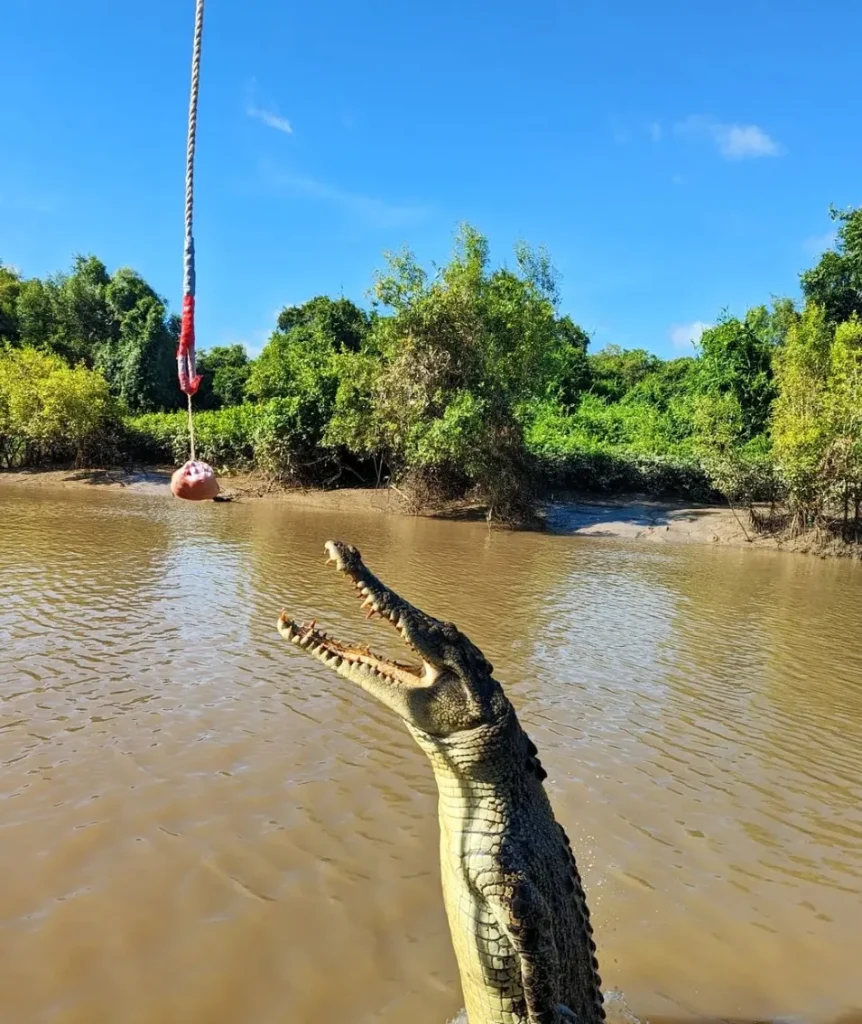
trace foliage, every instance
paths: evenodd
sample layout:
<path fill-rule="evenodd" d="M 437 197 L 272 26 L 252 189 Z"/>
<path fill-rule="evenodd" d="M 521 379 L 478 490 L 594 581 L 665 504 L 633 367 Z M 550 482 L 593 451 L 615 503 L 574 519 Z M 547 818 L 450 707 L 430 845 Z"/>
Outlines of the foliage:
<path fill-rule="evenodd" d="M 111 446 L 117 426 L 117 410 L 103 376 L 82 366 L 70 367 L 58 357 L 27 347 L 0 351 L 0 463 L 7 468 L 70 460 L 79 465 L 96 460 L 117 457 Z"/>
<path fill-rule="evenodd" d="M 776 461 L 780 474 L 786 483 L 792 510 L 800 525 L 807 525 L 822 514 L 824 495 L 818 486 L 820 468 L 829 445 L 829 434 L 826 417 L 826 392 L 829 374 L 832 333 L 822 307 L 810 306 L 789 332 L 782 348 L 776 356 L 776 375 L 779 391 L 775 404 L 772 431 Z"/>
<path fill-rule="evenodd" d="M 195 398 L 195 408 L 203 410 L 235 406 L 243 402 L 246 388 L 251 370 L 251 363 L 244 347 L 240 343 L 229 346 L 213 347 L 197 356 L 197 371 L 202 377 L 201 385 Z"/>
<path fill-rule="evenodd" d="M 272 477 L 286 479 L 301 479 L 308 476 L 308 445 L 296 404 L 290 399 L 275 398 L 260 404 L 250 403 L 197 413 L 194 418 L 196 455 L 221 471 L 260 469 Z M 141 462 L 180 464 L 189 457 L 189 434 L 187 413 L 180 411 L 168 413 L 150 413 L 131 418 L 127 423 L 126 457 Z M 326 458 L 315 461 L 323 464 Z"/>
<path fill-rule="evenodd" d="M 194 419 L 196 448 L 196 455 L 219 469 L 232 468 L 242 469 L 251 468 L 255 460 L 254 439 L 258 416 L 258 408 L 247 404 L 213 411 L 199 412 Z M 127 445 L 129 457 L 145 462 L 181 464 L 189 458 L 189 439 L 188 416 L 184 410 L 170 413 L 150 413 L 129 419 Z"/>
<path fill-rule="evenodd" d="M 726 404 L 734 408 L 736 438 L 741 444 L 764 432 L 768 423 L 775 392 L 773 381 L 772 359 L 774 347 L 760 310 L 752 310 L 742 320 L 722 314 L 717 325 L 705 331 L 699 343 L 700 357 L 698 364 L 699 377 L 698 389 L 701 394 L 720 404 L 726 399 Z"/>
<path fill-rule="evenodd" d="M 376 388 L 381 369 L 381 357 L 366 340 L 361 352 L 344 352 L 335 357 L 335 370 L 338 383 L 332 407 L 332 413 L 322 440 L 327 448 L 351 452 L 361 458 L 381 459 L 384 429 L 380 410 L 376 402 Z"/>
<path fill-rule="evenodd" d="M 845 211 L 830 208 L 830 215 L 833 221 L 839 222 L 835 246 L 824 252 L 816 266 L 801 274 L 801 285 L 806 301 L 821 308 L 827 320 L 834 324 L 850 320 L 854 315 L 862 317 L 862 207 Z"/>
<path fill-rule="evenodd" d="M 287 307 L 280 314 L 277 329 L 251 368 L 245 392 L 253 400 L 264 403 L 258 447 L 263 467 L 282 476 L 291 467 L 300 468 L 316 461 L 327 462 L 328 454 L 320 449 L 335 411 L 339 387 L 346 378 L 351 359 L 356 359 L 367 335 L 370 319 L 366 313 L 344 298 L 335 302 L 322 295 L 301 306 Z"/>
<path fill-rule="evenodd" d="M 102 371 L 112 391 L 132 412 L 178 406 L 175 356 L 178 334 L 176 321 L 167 314 L 165 303 L 137 273 L 124 267 L 109 275 L 103 263 L 93 256 L 86 257 L 76 256 L 71 273 L 21 281 L 17 289 L 14 329 L 5 331 L 13 342 L 59 356 L 70 365 L 82 364 Z"/>
<path fill-rule="evenodd" d="M 19 333 L 17 310 L 18 298 L 20 294 L 21 284 L 20 274 L 13 268 L 4 266 L 0 259 L 0 342 L 14 343 L 18 341 Z"/>
<path fill-rule="evenodd" d="M 790 511 L 797 529 L 824 523 L 840 507 L 845 528 L 849 523 L 852 506 L 854 531 L 859 529 L 862 497 L 862 325 L 857 317 L 833 327 L 828 321 L 825 308 L 810 305 L 790 332 L 775 364 L 779 390 L 772 429 L 777 467 L 786 483 Z"/>
<path fill-rule="evenodd" d="M 853 511 L 854 530 L 858 532 L 860 524 L 860 506 L 862 502 L 862 324 L 855 315 L 850 321 L 837 325 L 831 350 L 830 371 L 826 399 L 826 413 L 830 443 L 824 468 L 833 501 L 840 504 L 845 529 L 849 523 L 851 507 Z"/>
<path fill-rule="evenodd" d="M 613 345 L 591 354 L 589 336 L 571 317 L 559 314 L 559 284 L 546 253 L 519 244 L 510 265 L 492 266 L 487 239 L 468 225 L 459 229 L 450 261 L 430 273 L 408 249 L 390 254 L 373 284 L 371 313 L 344 298 L 320 297 L 282 310 L 271 338 L 254 361 L 240 344 L 211 349 L 198 355 L 203 381 L 197 400 L 196 429 L 198 454 L 217 467 L 259 468 L 272 477 L 328 483 L 347 471 L 367 483 L 389 478 L 424 502 L 475 495 L 502 518 L 522 518 L 538 487 L 647 491 L 786 507 L 794 528 L 827 527 L 858 538 L 862 525 L 862 209 L 831 213 L 839 223 L 836 244 L 802 275 L 802 306 L 784 297 L 734 316 L 724 311 L 703 335 L 694 357 L 664 360 L 643 349 L 625 350 Z M 130 458 L 177 463 L 188 456 L 188 424 L 176 383 L 177 320 L 142 276 L 125 267 L 110 274 L 98 258 L 78 256 L 68 274 L 30 280 L 0 263 L 0 457 L 7 466 L 61 458 L 85 460 L 110 438 Z"/>
<path fill-rule="evenodd" d="M 589 358 L 591 390 L 597 395 L 612 402 L 621 399 L 639 383 L 658 368 L 660 364 L 658 357 L 641 349 L 625 350 L 616 345 L 609 345 Z"/>
<path fill-rule="evenodd" d="M 375 280 L 374 297 L 390 314 L 373 320 L 363 365 L 369 390 L 362 396 L 354 384 L 340 390 L 340 422 L 330 436 L 362 438 L 364 448 L 381 454 L 396 474 L 409 474 L 414 482 L 432 483 L 440 498 L 459 491 L 467 481 L 476 487 L 501 516 L 513 515 L 528 491 L 529 459 L 520 422 L 523 410 L 537 400 L 559 391 L 563 374 L 585 348 L 570 319 L 562 323 L 556 315 L 557 292 L 553 269 L 545 255 L 520 245 L 515 252 L 516 269 L 490 268 L 488 240 L 466 225 L 457 236 L 452 260 L 431 280 L 409 251 L 388 255 L 388 269 Z M 379 369 L 375 377 L 367 372 L 376 356 Z"/>
<path fill-rule="evenodd" d="M 277 320 L 277 331 L 287 334 L 296 327 L 316 327 L 322 335 L 328 338 L 336 351 L 358 352 L 368 332 L 370 321 L 369 315 L 349 300 L 344 298 L 333 300 L 326 296 L 318 296 L 299 306 L 291 306 L 283 308 Z"/>

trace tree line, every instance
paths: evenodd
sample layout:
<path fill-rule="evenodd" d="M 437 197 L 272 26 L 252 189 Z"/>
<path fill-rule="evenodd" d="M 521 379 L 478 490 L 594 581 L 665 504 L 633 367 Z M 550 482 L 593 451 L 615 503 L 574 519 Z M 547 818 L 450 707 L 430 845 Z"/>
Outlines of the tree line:
<path fill-rule="evenodd" d="M 213 348 L 198 355 L 204 380 L 196 401 L 197 452 L 217 468 L 257 468 L 281 480 L 327 485 L 392 481 L 422 504 L 475 495 L 499 518 L 522 519 L 539 493 L 560 487 L 600 491 L 644 491 L 703 499 L 721 497 L 750 507 L 754 523 L 765 526 L 763 504 L 771 509 L 771 521 L 797 531 L 819 526 L 858 540 L 862 528 L 862 209 L 830 212 L 837 224 L 836 241 L 800 278 L 801 299 L 780 298 L 736 316 L 723 312 L 689 356 L 664 361 L 643 349 L 625 350 L 612 345 L 591 353 L 589 335 L 560 309 L 558 279 L 547 253 L 521 244 L 508 265 L 493 266 L 486 237 L 467 225 L 459 229 L 450 262 L 431 273 L 408 250 L 392 253 L 374 279 L 367 310 L 344 298 L 319 297 L 284 309 L 261 355 L 252 360 L 242 345 Z M 176 381 L 177 319 L 140 275 L 126 267 L 111 273 L 91 255 L 76 258 L 69 274 L 27 279 L 0 263 L 0 464 L 10 467 L 64 462 L 184 461 L 188 450 L 187 426 Z"/>

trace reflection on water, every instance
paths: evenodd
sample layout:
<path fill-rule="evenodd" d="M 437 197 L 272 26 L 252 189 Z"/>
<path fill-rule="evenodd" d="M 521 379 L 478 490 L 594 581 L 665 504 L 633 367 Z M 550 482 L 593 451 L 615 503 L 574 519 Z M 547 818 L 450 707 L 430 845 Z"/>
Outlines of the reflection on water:
<path fill-rule="evenodd" d="M 394 651 L 391 633 L 358 618 L 349 588 L 323 565 L 322 542 L 333 535 L 357 543 L 374 571 L 429 611 L 453 620 L 486 651 L 539 747 L 555 807 L 573 840 L 593 910 L 604 982 L 625 995 L 609 1000 L 611 1021 L 793 1018 L 830 1023 L 862 1006 L 862 574 L 858 567 L 778 555 L 687 547 L 657 549 L 534 534 L 488 534 L 484 527 L 253 504 L 193 506 L 141 494 L 5 492 L 0 486 L 0 786 L 4 798 L 0 858 L 0 1020 L 14 1022 L 310 1022 L 443 1024 L 461 1005 L 439 890 L 434 790 L 429 768 L 402 726 L 369 698 L 283 645 L 273 626 L 281 607 Z"/>

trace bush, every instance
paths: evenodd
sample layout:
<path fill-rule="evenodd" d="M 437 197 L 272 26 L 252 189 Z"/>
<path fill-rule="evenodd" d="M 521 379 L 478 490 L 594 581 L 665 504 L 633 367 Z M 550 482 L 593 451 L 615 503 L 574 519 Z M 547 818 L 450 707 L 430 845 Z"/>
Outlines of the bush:
<path fill-rule="evenodd" d="M 328 460 L 317 453 L 296 402 L 290 399 L 274 399 L 260 404 L 247 403 L 239 406 L 194 413 L 196 455 L 218 469 L 260 469 L 269 475 L 282 480 L 299 479 L 312 475 L 307 470 L 322 466 Z M 189 429 L 187 412 L 144 414 L 128 421 L 125 439 L 125 454 L 132 461 L 181 464 L 189 458 Z"/>
<path fill-rule="evenodd" d="M 59 357 L 30 348 L 0 350 L 0 462 L 8 468 L 69 461 L 79 466 L 113 461 L 116 455 L 119 414 L 104 376 L 82 366 L 70 367 Z"/>
<path fill-rule="evenodd" d="M 597 396 L 587 395 L 575 414 L 566 413 L 554 403 L 545 403 L 534 409 L 526 425 L 527 446 L 540 468 L 547 484 L 604 493 L 634 491 L 657 495 L 671 495 L 697 500 L 707 500 L 715 496 L 713 485 L 705 469 L 685 444 L 665 444 L 652 450 L 643 442 L 649 433 L 643 429 L 645 421 L 655 426 L 655 410 L 646 410 L 646 417 L 631 408 L 627 410 L 621 403 L 607 404 Z"/>
<path fill-rule="evenodd" d="M 219 410 L 194 413 L 196 456 L 219 468 L 247 468 L 254 463 L 254 434 L 258 408 L 249 404 Z M 189 458 L 189 433 L 188 416 L 186 412 L 144 414 L 128 421 L 126 444 L 128 457 L 135 461 L 180 464 Z"/>

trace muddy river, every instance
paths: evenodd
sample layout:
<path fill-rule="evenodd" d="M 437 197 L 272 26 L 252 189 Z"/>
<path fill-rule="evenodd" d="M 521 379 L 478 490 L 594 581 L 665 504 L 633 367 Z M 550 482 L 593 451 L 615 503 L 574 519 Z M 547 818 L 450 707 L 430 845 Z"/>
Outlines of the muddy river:
<path fill-rule="evenodd" d="M 425 610 L 456 622 L 488 655 L 540 751 L 553 803 L 573 842 L 592 910 L 611 1018 L 626 1020 L 789 1019 L 828 1024 L 862 1008 L 862 567 L 791 555 L 696 545 L 665 547 L 532 533 L 490 533 L 482 526 L 251 502 L 200 506 L 129 492 L 5 490 L 0 482 L 0 1016 L 1 1024 L 444 1024 L 462 1005 L 439 889 L 434 787 L 429 767 L 404 728 L 369 697 L 286 645 L 274 630 L 280 608 L 398 655 L 398 639 L 383 626 L 360 618 L 350 587 L 324 564 L 323 542 L 332 536 L 357 543 L 372 570 Z"/>

